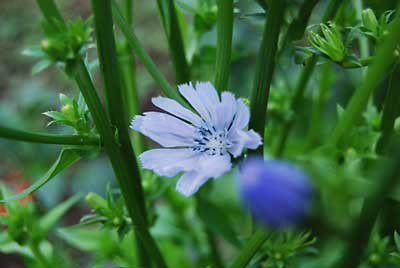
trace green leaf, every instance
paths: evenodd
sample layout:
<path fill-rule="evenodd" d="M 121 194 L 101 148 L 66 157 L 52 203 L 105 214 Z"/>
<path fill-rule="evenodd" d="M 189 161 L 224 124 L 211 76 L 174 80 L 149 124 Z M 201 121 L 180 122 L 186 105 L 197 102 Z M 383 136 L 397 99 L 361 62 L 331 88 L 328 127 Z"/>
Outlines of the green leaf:
<path fill-rule="evenodd" d="M 71 197 L 65 201 L 58 205 L 52 209 L 44 216 L 40 219 L 39 224 L 43 231 L 46 233 L 63 217 L 66 212 L 80 200 L 82 196 L 81 194 L 78 194 Z"/>
<path fill-rule="evenodd" d="M 223 209 L 220 208 L 216 205 L 202 198 L 199 198 L 197 208 L 198 214 L 202 221 L 206 223 L 209 228 L 214 232 L 222 236 L 226 240 L 234 245 L 239 247 L 240 243 L 232 226 L 234 225 L 229 222 L 229 218 L 226 214 Z"/>
<path fill-rule="evenodd" d="M 58 174 L 65 169 L 70 166 L 78 160 L 80 159 L 79 154 L 74 150 L 67 148 L 63 148 L 59 155 L 59 156 L 55 162 L 45 175 L 38 180 L 36 182 L 26 189 L 17 194 L 0 200 L 0 203 L 5 203 L 14 201 L 19 200 L 36 191 L 39 189 L 52 179 Z"/>
<path fill-rule="evenodd" d="M 45 59 L 45 60 L 40 61 L 33 66 L 31 72 L 32 75 L 35 75 L 41 72 L 51 65 L 53 63 L 49 60 Z"/>

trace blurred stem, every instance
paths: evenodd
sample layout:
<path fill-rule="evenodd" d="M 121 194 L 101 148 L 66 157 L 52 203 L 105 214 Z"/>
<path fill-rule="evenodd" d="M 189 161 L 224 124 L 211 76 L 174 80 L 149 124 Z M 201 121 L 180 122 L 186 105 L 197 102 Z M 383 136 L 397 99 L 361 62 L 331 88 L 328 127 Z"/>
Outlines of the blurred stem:
<path fill-rule="evenodd" d="M 60 23 L 65 26 L 66 25 L 64 20 L 63 20 L 62 16 L 54 2 L 54 0 L 37 0 L 38 5 L 41 10 L 43 15 L 45 18 L 49 23 L 51 25 L 57 22 Z"/>
<path fill-rule="evenodd" d="M 183 99 L 178 93 L 178 91 L 170 86 L 168 82 L 164 76 L 147 53 L 143 47 L 134 33 L 133 29 L 129 24 L 124 18 L 115 0 L 112 0 L 112 9 L 114 18 L 116 23 L 120 28 L 126 39 L 128 43 L 135 53 L 136 56 L 140 59 L 147 70 L 153 78 L 156 83 L 158 84 L 165 95 L 178 101 L 182 104 L 187 107 L 187 103 Z"/>
<path fill-rule="evenodd" d="M 158 6 L 159 11 L 161 15 L 162 24 L 168 41 L 170 54 L 171 54 L 174 71 L 175 75 L 175 80 L 177 84 L 181 84 L 190 81 L 186 79 L 190 76 L 190 68 L 187 61 L 185 51 L 182 35 L 182 32 L 179 23 L 176 9 L 173 0 L 157 0 Z"/>
<path fill-rule="evenodd" d="M 302 71 L 293 96 L 290 106 L 292 111 L 295 117 L 300 107 L 301 102 L 308 83 L 315 68 L 316 64 L 318 60 L 318 56 L 314 54 L 306 63 L 305 67 Z M 275 154 L 277 156 L 281 156 L 284 152 L 289 136 L 294 124 L 295 118 L 294 118 L 284 123 L 282 129 L 282 133 L 279 138 L 277 148 Z M 332 19 L 335 15 L 339 9 L 344 0 L 331 0 L 323 16 L 322 21 L 323 23 L 328 21 Z"/>
<path fill-rule="evenodd" d="M 400 105 L 399 107 L 400 99 L 400 79 L 399 81 L 400 73 L 400 65 L 398 62 L 394 67 L 394 69 L 390 76 L 388 89 L 386 94 L 385 101 L 380 129 L 382 133 L 378 142 L 377 147 L 377 151 L 381 154 L 385 152 L 389 144 L 391 138 L 393 134 L 395 120 L 400 114 Z"/>
<path fill-rule="evenodd" d="M 267 0 L 255 0 L 260 6 L 261 7 L 265 10 L 263 11 L 267 11 L 268 6 L 267 5 Z"/>
<path fill-rule="evenodd" d="M 285 1 L 271 1 L 269 7 L 265 26 L 258 57 L 255 76 L 250 108 L 252 116 L 249 125 L 249 129 L 253 129 L 257 132 L 264 138 L 264 134 L 267 112 L 267 108 L 270 88 L 275 65 L 275 60 L 280 30 L 282 24 L 284 19 L 284 14 L 286 5 Z M 262 146 L 251 152 L 254 154 L 263 154 L 263 148 Z"/>
<path fill-rule="evenodd" d="M 233 263 L 230 267 L 233 268 L 243 268 L 247 266 L 247 265 L 257 252 L 262 246 L 267 239 L 269 235 L 266 231 L 262 229 L 258 229 L 249 239 L 248 241 L 239 254 L 235 259 Z"/>
<path fill-rule="evenodd" d="M 385 197 L 393 191 L 398 183 L 400 170 L 400 148 L 398 148 L 392 162 L 386 159 L 381 162 L 386 164 L 382 170 L 383 170 L 380 180 L 376 181 L 376 186 L 372 189 L 376 189 L 364 202 L 360 217 L 350 233 L 345 254 L 341 260 L 340 265 L 334 267 L 353 268 L 358 267 L 363 253 L 370 238 L 370 235 L 379 213 L 385 203 Z"/>
<path fill-rule="evenodd" d="M 358 38 L 360 52 L 360 56 L 363 58 L 365 58 L 369 57 L 369 46 L 368 39 L 366 36 L 362 35 L 361 34 Z M 357 19 L 360 19 L 358 20 L 362 21 L 363 1 L 361 0 L 355 0 L 354 2 L 354 6 L 356 11 Z M 365 71 L 364 74 L 365 76 Z"/>
<path fill-rule="evenodd" d="M 40 249 L 39 244 L 34 242 L 29 245 L 29 247 L 33 255 L 40 264 L 44 266 L 42 267 L 49 268 L 53 266 L 51 264 L 43 254 Z"/>
<path fill-rule="evenodd" d="M 29 142 L 47 144 L 72 145 L 81 145 L 100 146 L 100 140 L 97 136 L 75 135 L 64 135 L 52 134 L 33 132 L 24 131 L 6 127 L 4 126 L 0 126 L 0 137 L 3 138 L 22 141 Z"/>
<path fill-rule="evenodd" d="M 394 59 L 394 52 L 400 40 L 400 17 L 398 15 L 390 25 L 388 30 L 389 34 L 378 48 L 374 61 L 369 68 L 365 79 L 361 85 L 353 95 L 342 116 L 328 139 L 329 143 L 336 145 L 340 142 L 344 134 L 348 133 L 348 132 L 355 122 L 360 118 L 362 113 L 368 102 L 369 97 L 385 75 L 386 70 L 392 63 Z"/>
<path fill-rule="evenodd" d="M 207 236 L 208 244 L 209 245 L 213 261 L 214 262 L 212 267 L 215 268 L 224 268 L 224 265 L 220 255 L 217 243 L 216 238 L 211 230 L 210 230 L 206 225 L 205 230 Z"/>
<path fill-rule="evenodd" d="M 289 119 L 283 126 L 282 134 L 279 137 L 277 149 L 275 153 L 278 157 L 282 155 L 287 144 L 287 140 L 289 137 L 290 132 L 293 126 L 295 121 L 296 113 L 298 110 L 306 88 L 309 80 L 315 68 L 318 57 L 315 53 L 310 59 L 308 59 L 303 70 L 302 71 L 299 80 L 295 89 L 294 95 L 292 99 L 290 104 L 290 108 L 293 113 L 293 118 Z"/>
<path fill-rule="evenodd" d="M 304 150 L 308 149 L 313 145 L 316 140 L 317 136 L 320 132 L 321 128 L 320 124 L 321 122 L 321 118 L 325 100 L 330 88 L 330 78 L 332 69 L 331 68 L 331 64 L 327 63 L 323 68 L 321 72 L 320 85 L 318 89 L 317 94 L 313 103 L 310 125 L 308 132 L 306 136 Z"/>
<path fill-rule="evenodd" d="M 126 114 L 126 124 L 128 125 L 134 116 L 140 113 L 140 103 L 138 90 L 137 85 L 136 76 L 136 72 L 135 57 L 125 39 L 120 45 L 121 47 L 119 58 L 119 68 L 121 73 L 123 86 L 123 103 L 125 108 Z M 138 155 L 144 151 L 144 143 L 143 136 L 139 133 L 135 132 L 131 132 L 132 141 L 135 153 Z M 131 26 L 133 23 L 133 0 L 124 0 L 124 11 L 126 20 Z"/>
<path fill-rule="evenodd" d="M 227 90 L 229 78 L 232 44 L 233 22 L 233 0 L 217 0 L 218 7 L 217 26 L 217 42 L 216 55 L 215 78 L 214 80 L 216 89 L 220 92 L 224 90 Z"/>

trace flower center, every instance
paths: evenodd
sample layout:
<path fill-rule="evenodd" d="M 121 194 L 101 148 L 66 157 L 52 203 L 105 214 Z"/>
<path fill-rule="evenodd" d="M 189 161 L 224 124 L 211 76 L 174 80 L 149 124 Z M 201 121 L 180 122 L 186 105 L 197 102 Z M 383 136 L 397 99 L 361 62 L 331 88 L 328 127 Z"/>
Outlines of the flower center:
<path fill-rule="evenodd" d="M 205 127 L 199 127 L 200 138 L 194 140 L 195 144 L 192 148 L 195 151 L 204 152 L 210 155 L 223 155 L 227 153 L 227 150 L 231 145 L 227 137 L 228 131 L 226 130 L 218 131 L 214 128 L 210 129 Z"/>

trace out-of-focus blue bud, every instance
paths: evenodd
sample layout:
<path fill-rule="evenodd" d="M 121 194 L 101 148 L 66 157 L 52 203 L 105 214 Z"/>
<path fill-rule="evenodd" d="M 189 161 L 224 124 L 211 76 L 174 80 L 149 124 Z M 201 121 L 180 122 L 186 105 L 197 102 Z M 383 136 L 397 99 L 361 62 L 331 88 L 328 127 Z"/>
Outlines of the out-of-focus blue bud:
<path fill-rule="evenodd" d="M 280 160 L 273 160 L 265 161 L 260 157 L 253 157 L 246 160 L 241 164 L 239 178 L 240 190 L 244 201 L 256 219 L 270 227 L 275 228 L 282 228 L 297 224 L 304 219 L 310 207 L 312 192 L 312 188 L 307 175 L 302 171 L 289 162 Z"/>

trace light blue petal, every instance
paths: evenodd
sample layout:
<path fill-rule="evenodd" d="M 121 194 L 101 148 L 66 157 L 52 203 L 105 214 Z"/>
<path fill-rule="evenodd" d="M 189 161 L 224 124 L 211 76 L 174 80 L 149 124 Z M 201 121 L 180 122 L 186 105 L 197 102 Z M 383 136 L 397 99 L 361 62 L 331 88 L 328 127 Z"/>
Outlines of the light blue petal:
<path fill-rule="evenodd" d="M 240 130 L 244 128 L 248 125 L 250 117 L 250 112 L 248 106 L 244 103 L 242 99 L 238 99 L 236 102 L 236 112 L 234 120 L 232 124 L 231 129 L 233 131 Z"/>
<path fill-rule="evenodd" d="M 182 171 L 189 171 L 193 169 L 196 165 L 201 153 L 195 152 L 190 149 L 152 149 L 141 154 L 139 157 L 141 161 L 143 168 L 147 169 L 152 170 L 159 175 L 162 176 L 172 177 Z"/>
<path fill-rule="evenodd" d="M 200 127 L 204 124 L 203 120 L 197 115 L 191 111 L 185 108 L 176 101 L 172 99 L 164 97 L 159 96 L 159 97 L 152 98 L 152 103 L 156 106 L 165 111 L 173 115 L 189 122 L 196 126 Z"/>
<path fill-rule="evenodd" d="M 209 113 L 198 93 L 193 87 L 191 83 L 189 84 L 183 84 L 178 86 L 179 91 L 190 104 L 199 114 L 202 117 L 206 123 L 210 125 L 212 123 L 210 114 Z"/>
<path fill-rule="evenodd" d="M 194 170 L 186 173 L 178 180 L 176 187 L 177 191 L 181 193 L 186 196 L 190 196 L 194 194 L 208 179 L 213 178 L 217 178 L 221 176 L 225 173 L 230 170 L 232 165 L 230 160 L 230 156 L 228 154 L 221 156 L 217 156 L 203 155 L 199 158 Z"/>
<path fill-rule="evenodd" d="M 196 140 L 199 134 L 196 128 L 173 116 L 164 113 L 154 112 L 148 112 L 141 116 L 135 116 L 131 124 L 131 128 L 142 133 L 156 142 L 165 147 L 171 147 L 192 146 L 195 138 Z"/>
<path fill-rule="evenodd" d="M 245 131 L 239 130 L 234 131 L 236 132 L 231 132 L 229 136 L 229 140 L 233 145 L 227 150 L 235 157 L 237 157 L 241 155 L 244 149 L 248 148 L 249 149 L 255 149 L 259 147 L 262 143 L 262 140 L 259 134 L 253 130 Z"/>
<path fill-rule="evenodd" d="M 216 111 L 220 103 L 219 97 L 217 92 L 213 85 L 209 82 L 196 82 L 195 87 L 198 94 L 198 95 L 202 101 L 203 104 L 207 110 L 210 116 L 211 122 L 213 126 L 216 126 L 217 122 L 217 113 Z"/>
<path fill-rule="evenodd" d="M 222 92 L 221 97 L 221 102 L 216 111 L 217 120 L 216 127 L 219 130 L 228 129 L 228 128 L 231 124 L 236 112 L 237 107 L 236 102 L 235 96 L 232 93 L 228 92 Z"/>

